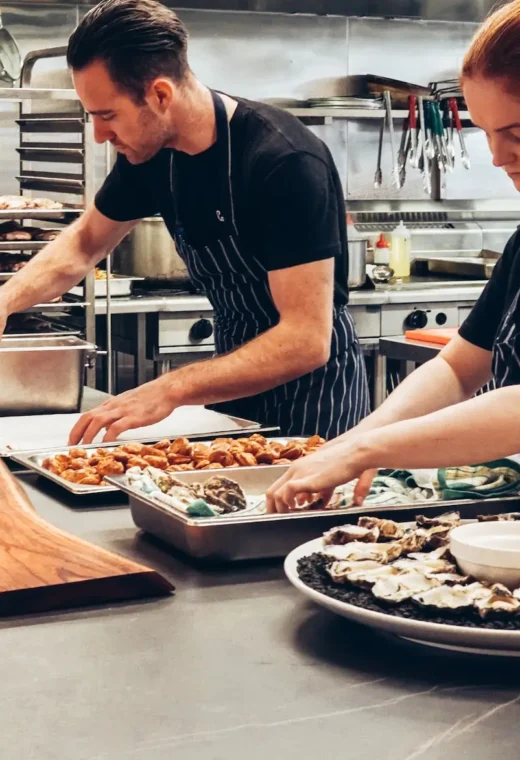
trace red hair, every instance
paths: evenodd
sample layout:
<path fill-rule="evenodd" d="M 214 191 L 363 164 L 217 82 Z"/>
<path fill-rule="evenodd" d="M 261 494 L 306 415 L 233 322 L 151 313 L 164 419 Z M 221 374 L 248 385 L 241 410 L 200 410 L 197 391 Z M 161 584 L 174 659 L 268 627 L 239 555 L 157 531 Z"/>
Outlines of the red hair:
<path fill-rule="evenodd" d="M 516 88 L 520 83 L 520 0 L 513 0 L 493 13 L 484 23 L 476 33 L 464 58 L 461 75 L 461 82 L 466 78 L 480 77 L 505 80 Z"/>

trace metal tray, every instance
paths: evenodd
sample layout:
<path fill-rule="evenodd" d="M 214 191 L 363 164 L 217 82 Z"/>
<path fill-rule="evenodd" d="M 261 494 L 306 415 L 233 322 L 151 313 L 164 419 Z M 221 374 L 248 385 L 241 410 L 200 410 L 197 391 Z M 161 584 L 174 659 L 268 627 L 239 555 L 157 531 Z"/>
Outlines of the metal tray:
<path fill-rule="evenodd" d="M 210 430 L 204 420 L 199 417 L 192 422 L 179 416 L 179 412 L 195 409 L 197 416 L 197 407 L 181 407 L 168 418 L 157 424 L 125 433 L 117 442 L 97 442 L 81 448 L 101 448 L 133 442 L 146 443 L 154 443 L 167 438 L 173 439 L 183 437 L 202 442 L 219 437 L 237 438 L 257 433 L 274 435 L 279 432 L 277 428 L 230 415 L 211 413 L 217 416 L 218 420 L 213 419 Z M 27 416 L 0 418 L 0 458 L 11 458 L 17 455 L 35 455 L 39 453 L 47 455 L 63 453 L 69 448 L 67 443 L 70 430 L 80 415 L 53 415 Z M 39 444 L 34 442 L 34 425 L 45 432 L 38 435 Z M 171 422 L 172 427 L 168 429 L 167 422 Z M 8 433 L 4 432 L 9 425 Z M 207 412 L 200 408 L 198 411 Z"/>
<path fill-rule="evenodd" d="M 61 209 L 18 209 L 14 210 L 4 209 L 0 210 L 0 220 L 17 220 L 26 219 L 49 220 L 60 220 L 64 219 L 69 215 L 79 215 L 83 213 L 83 208 L 73 207 L 65 207 Z"/>
<path fill-rule="evenodd" d="M 436 257 L 428 259 L 428 269 L 430 273 L 448 274 L 479 279 L 489 279 L 501 254 L 489 251 L 482 251 L 481 255 L 473 257 Z"/>
<path fill-rule="evenodd" d="M 46 246 L 50 241 L 2 241 L 0 243 L 0 252 L 30 252 L 40 250 Z"/>
<path fill-rule="evenodd" d="M 192 518 L 172 510 L 126 484 L 121 477 L 107 479 L 130 497 L 131 516 L 138 527 L 186 554 L 199 560 L 224 562 L 282 557 L 301 544 L 316 537 L 333 526 L 345 523 L 356 523 L 360 515 L 373 514 L 398 521 L 406 521 L 421 513 L 431 516 L 455 509 L 465 518 L 474 518 L 479 514 L 493 514 L 518 510 L 520 503 L 520 495 L 505 498 L 473 501 L 461 500 L 417 503 L 404 507 L 362 507 L 273 515 L 238 514 L 211 518 Z M 287 468 L 286 466 L 233 469 L 229 476 L 241 485 L 246 494 L 256 495 L 267 490 Z M 175 473 L 177 478 L 186 482 L 201 480 L 203 474 L 209 477 L 221 471 L 202 471 L 198 473 Z"/>
<path fill-rule="evenodd" d="M 84 384 L 83 379 L 87 355 L 95 350 L 95 346 L 86 342 L 75 336 L 33 335 L 28 338 L 20 338 L 5 336 L 0 342 L 0 414 L 7 416 L 77 412 L 80 407 Z"/>
<path fill-rule="evenodd" d="M 144 279 L 139 277 L 130 277 L 114 274 L 110 280 L 110 297 L 123 297 L 131 295 L 132 289 L 132 282 Z M 97 279 L 95 282 L 95 298 L 106 298 L 107 294 L 107 286 L 106 279 Z M 74 295 L 83 295 L 83 288 L 77 285 L 68 292 Z"/>
<path fill-rule="evenodd" d="M 75 495 L 90 495 L 117 491 L 119 487 L 119 479 L 110 479 L 110 485 L 102 486 L 88 486 L 72 483 L 43 468 L 42 463 L 46 458 L 51 458 L 59 454 L 65 454 L 72 448 L 79 448 L 77 446 L 51 449 L 7 455 L 15 462 L 45 478 L 54 482 Z M 152 440 L 148 439 L 138 439 L 131 441 L 122 441 L 116 445 L 112 444 L 91 444 L 80 447 L 88 451 L 99 449 L 104 449 L 109 452 L 121 445 L 133 442 L 152 444 L 158 442 L 157 438 Z M 235 430 L 231 433 L 222 433 L 213 437 L 243 437 L 257 433 L 270 432 L 262 427 L 247 432 Z M 275 469 L 275 466 L 258 466 L 249 468 L 243 467 L 229 467 L 224 470 L 230 473 Z M 206 434 L 186 436 L 192 441 L 209 444 L 213 439 L 208 439 Z M 197 471 L 186 473 L 179 472 L 175 475 L 197 475 L 200 481 L 203 472 L 213 475 L 218 471 Z M 289 465 L 282 465 L 282 471 L 286 470 Z M 290 439 L 270 439 L 284 441 Z M 196 477 L 191 481 L 197 481 Z"/>

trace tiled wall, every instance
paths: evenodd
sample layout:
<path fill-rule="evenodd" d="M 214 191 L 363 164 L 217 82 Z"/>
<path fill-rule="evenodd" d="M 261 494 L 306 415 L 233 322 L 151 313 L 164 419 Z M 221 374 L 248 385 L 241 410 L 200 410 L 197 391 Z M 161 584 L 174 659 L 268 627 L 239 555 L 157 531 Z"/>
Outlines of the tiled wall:
<path fill-rule="evenodd" d="M 256 99 L 296 98 L 341 93 L 344 75 L 370 73 L 410 80 L 419 84 L 456 75 L 464 51 L 475 29 L 471 24 L 289 15 L 198 11 L 178 11 L 190 30 L 191 64 L 198 76 L 205 82 L 224 91 Z M 373 188 L 377 143 L 377 125 L 368 121 L 346 122 L 336 121 L 332 124 L 312 128 L 330 145 L 350 199 L 370 199 L 375 197 Z M 76 23 L 86 10 L 80 6 L 61 5 L 20 7 L 14 4 L 2 6 L 3 24 L 14 34 L 23 53 L 36 48 L 65 44 Z M 466 137 L 473 163 L 472 172 L 457 170 L 448 180 L 446 196 L 453 199 L 515 197 L 514 191 L 500 172 L 492 167 L 484 135 L 472 129 Z M 2 162 L 0 166 L 0 193 L 16 191 L 17 155 L 15 150 L 18 140 L 15 106 L 0 103 L 0 137 L 2 144 Z M 420 178 L 409 171 L 406 187 L 398 194 L 387 181 L 377 198 L 424 199 Z M 385 145 L 383 169 L 386 177 L 390 175 L 389 147 Z"/>

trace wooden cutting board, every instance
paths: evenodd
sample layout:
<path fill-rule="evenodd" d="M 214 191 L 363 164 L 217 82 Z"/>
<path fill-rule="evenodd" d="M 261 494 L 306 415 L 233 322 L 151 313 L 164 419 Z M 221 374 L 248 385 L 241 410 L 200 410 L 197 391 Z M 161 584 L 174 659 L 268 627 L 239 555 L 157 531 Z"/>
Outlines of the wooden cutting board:
<path fill-rule="evenodd" d="M 16 615 L 154 596 L 165 596 L 173 593 L 174 587 L 154 570 L 95 546 L 55 528 L 37 514 L 23 490 L 4 464 L 0 461 L 0 615 Z"/>
<path fill-rule="evenodd" d="M 458 333 L 458 328 L 454 327 L 455 328 L 427 328 L 416 330 L 405 331 L 405 337 L 408 339 L 421 342 L 436 343 L 444 345 L 448 344 Z"/>

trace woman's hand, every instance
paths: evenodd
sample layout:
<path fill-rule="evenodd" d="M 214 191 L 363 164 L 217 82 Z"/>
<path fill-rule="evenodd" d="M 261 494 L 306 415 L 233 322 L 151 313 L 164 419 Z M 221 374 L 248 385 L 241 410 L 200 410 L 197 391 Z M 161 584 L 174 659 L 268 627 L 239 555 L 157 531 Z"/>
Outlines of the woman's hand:
<path fill-rule="evenodd" d="M 362 442 L 359 438 L 356 444 L 344 442 L 320 450 L 295 462 L 282 477 L 271 486 L 266 495 L 266 505 L 268 513 L 285 512 L 295 509 L 297 505 L 319 498 L 323 499 L 324 507 L 329 502 L 336 487 L 347 483 L 356 478 L 360 478 L 355 490 L 355 503 L 360 505 L 368 492 L 376 470 L 368 469 L 367 453 Z"/>

